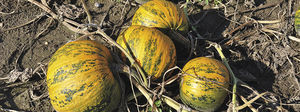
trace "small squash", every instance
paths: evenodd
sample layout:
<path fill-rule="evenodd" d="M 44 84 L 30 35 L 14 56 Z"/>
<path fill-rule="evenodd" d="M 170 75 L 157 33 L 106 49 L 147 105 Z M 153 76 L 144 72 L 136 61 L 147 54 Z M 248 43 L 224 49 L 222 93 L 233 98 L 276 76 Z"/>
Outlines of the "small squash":
<path fill-rule="evenodd" d="M 184 66 L 183 71 L 184 71 L 186 75 L 185 75 L 181 78 L 180 89 L 180 97 L 184 104 L 185 104 L 200 111 L 213 111 L 217 109 L 223 102 L 227 94 L 226 90 L 229 86 L 229 73 L 225 65 L 216 59 L 204 57 L 199 57 L 191 60 Z"/>
<path fill-rule="evenodd" d="M 55 110 L 61 112 L 65 112 L 104 111 L 111 111 L 117 108 L 119 104 L 121 97 L 121 91 L 120 86 L 118 82 L 114 77 L 110 69 L 109 65 L 112 61 L 111 55 L 108 49 L 104 46 L 94 41 L 86 40 L 76 41 L 70 42 L 58 49 L 52 57 L 48 65 L 47 78 L 47 84 L 51 103 Z"/>
<path fill-rule="evenodd" d="M 146 73 L 149 77 L 150 75 L 153 80 L 155 80 L 161 77 L 164 73 L 164 72 L 170 68 L 175 66 L 176 58 L 176 51 L 175 46 L 170 38 L 158 30 L 157 29 L 143 26 L 132 25 L 118 36 L 117 43 L 119 44 L 130 53 L 135 57 L 138 63 Z"/>
<path fill-rule="evenodd" d="M 140 6 L 139 8 L 134 15 L 132 21 L 132 25 L 141 25 L 151 27 L 163 28 L 170 29 L 177 31 L 186 32 L 188 31 L 188 26 L 189 26 L 187 18 L 183 11 L 179 8 L 173 3 L 169 1 L 165 0 L 152 0 Z"/>

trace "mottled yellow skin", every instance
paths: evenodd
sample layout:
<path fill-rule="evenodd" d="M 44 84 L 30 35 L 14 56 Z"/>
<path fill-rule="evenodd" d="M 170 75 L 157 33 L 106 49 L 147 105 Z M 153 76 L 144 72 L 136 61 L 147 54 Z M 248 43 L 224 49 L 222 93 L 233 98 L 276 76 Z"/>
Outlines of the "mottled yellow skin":
<path fill-rule="evenodd" d="M 154 80 L 161 78 L 165 71 L 175 66 L 176 58 L 176 51 L 175 46 L 170 38 L 158 30 L 157 29 L 143 26 L 138 26 L 134 25 L 132 26 L 131 26 L 120 34 L 117 40 L 118 45 L 119 44 L 130 53 L 134 56 L 142 68 L 146 73 L 149 76 Z"/>
<path fill-rule="evenodd" d="M 187 18 L 182 9 L 178 8 L 175 4 L 169 1 L 163 0 L 152 0 L 140 6 L 139 8 L 134 15 L 132 19 L 132 25 L 141 25 L 149 27 L 165 28 L 179 31 L 186 32 L 188 31 L 188 28 L 189 26 Z"/>
<path fill-rule="evenodd" d="M 79 41 L 75 41 L 68 43 L 57 50 L 51 59 L 48 66 L 47 77 L 47 84 L 51 103 L 55 110 L 62 112 L 77 112 L 92 111 L 97 112 L 101 111 L 105 112 L 109 112 L 118 107 L 121 98 L 121 91 L 118 82 L 114 77 L 110 70 L 109 65 L 112 61 L 110 53 L 108 49 L 104 46 L 94 41 L 84 40 Z"/>
<path fill-rule="evenodd" d="M 213 111 L 217 109 L 223 102 L 226 97 L 227 93 L 226 89 L 229 87 L 229 73 L 225 65 L 216 59 L 204 57 L 199 57 L 191 60 L 184 66 L 183 70 L 186 74 L 190 74 L 189 75 L 185 75 L 181 78 L 180 89 L 180 96 L 182 101 L 187 105 L 196 109 L 200 111 Z"/>

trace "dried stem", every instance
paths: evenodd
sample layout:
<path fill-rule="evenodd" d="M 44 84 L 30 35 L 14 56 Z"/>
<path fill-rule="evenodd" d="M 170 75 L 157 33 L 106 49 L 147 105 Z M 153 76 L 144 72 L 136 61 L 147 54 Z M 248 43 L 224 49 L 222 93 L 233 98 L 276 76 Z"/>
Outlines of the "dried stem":
<path fill-rule="evenodd" d="M 62 21 L 63 25 L 64 25 L 69 29 L 73 31 L 81 34 L 85 34 L 89 33 L 89 32 L 85 30 L 81 30 L 77 28 L 83 27 L 83 26 L 69 19 L 65 18 L 64 17 Z M 40 3 L 35 0 L 28 0 L 29 2 L 36 5 L 41 8 L 48 13 L 55 19 L 60 20 L 60 19 L 57 14 L 56 15 L 53 11 L 43 4 Z M 72 26 L 71 24 L 78 26 L 76 27 Z"/>
<path fill-rule="evenodd" d="M 184 105 L 177 102 L 171 98 L 167 96 L 163 95 L 161 96 L 161 100 L 171 107 L 178 111 L 185 112 L 198 112 L 195 110 L 190 109 L 192 108 L 187 107 Z M 132 82 L 146 98 L 147 99 L 149 104 L 153 107 L 154 101 L 152 99 L 153 95 L 150 93 L 142 86 L 134 80 L 132 80 Z M 118 67 L 120 71 L 121 72 L 126 73 L 129 78 L 130 76 L 131 75 L 137 74 L 134 70 L 130 70 L 130 68 L 126 65 L 116 65 L 120 67 Z"/>
<path fill-rule="evenodd" d="M 250 104 L 248 105 L 247 105 L 252 111 L 253 112 L 259 112 Z M 246 100 L 247 99 L 242 96 L 240 96 L 241 100 L 245 103 L 249 102 Z"/>
<path fill-rule="evenodd" d="M 232 36 L 232 34 L 238 30 L 242 29 L 243 28 L 248 25 L 253 23 L 253 21 L 249 21 L 251 22 L 247 22 L 239 26 L 228 33 L 228 36 Z"/>
<path fill-rule="evenodd" d="M 300 39 L 293 36 L 288 36 L 288 38 L 292 40 L 300 43 Z"/>
<path fill-rule="evenodd" d="M 33 19 L 21 25 L 16 26 L 11 28 L 8 28 L 2 31 L 4 32 L 18 28 L 22 27 L 29 24 L 34 22 L 38 20 L 47 14 L 44 13 L 42 13 Z"/>
<path fill-rule="evenodd" d="M 92 22 L 92 17 L 88 9 L 84 0 L 81 0 L 83 7 L 87 15 L 89 24 L 93 23 Z"/>
<path fill-rule="evenodd" d="M 236 109 L 237 111 L 242 109 L 252 104 L 253 102 L 261 97 L 267 93 L 268 92 L 263 92 L 265 93 L 260 94 L 249 101 L 244 103 L 243 105 L 236 107 Z"/>
<path fill-rule="evenodd" d="M 150 105 L 153 107 L 154 101 L 152 99 L 152 95 L 142 86 L 135 80 L 132 80 L 131 76 L 135 76 L 138 74 L 134 71 L 136 70 L 131 69 L 130 67 L 126 65 L 119 64 L 117 65 L 116 65 L 119 71 L 119 72 L 126 73 L 128 78 L 130 79 L 131 83 L 133 83 L 138 89 L 145 97 Z"/>
<path fill-rule="evenodd" d="M 177 102 L 171 98 L 167 96 L 163 95 L 162 94 L 162 99 L 161 97 L 162 101 L 163 101 L 168 105 L 173 108 L 179 112 L 199 112 L 197 110 L 193 110 L 190 108 L 184 105 Z"/>

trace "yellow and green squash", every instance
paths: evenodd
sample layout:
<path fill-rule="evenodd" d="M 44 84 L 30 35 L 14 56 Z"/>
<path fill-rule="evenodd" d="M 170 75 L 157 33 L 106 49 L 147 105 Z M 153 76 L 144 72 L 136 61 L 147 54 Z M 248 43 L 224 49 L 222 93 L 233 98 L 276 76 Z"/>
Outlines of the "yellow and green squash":
<path fill-rule="evenodd" d="M 121 91 L 120 86 L 118 82 L 114 77 L 109 66 L 112 61 L 112 57 L 108 49 L 104 46 L 94 41 L 86 40 L 76 41 L 70 42 L 58 49 L 52 57 L 48 65 L 47 78 L 47 84 L 51 103 L 55 110 L 61 112 L 88 112 L 92 111 L 97 112 L 108 112 L 112 111 L 117 108 L 120 102 L 121 96 Z"/>
<path fill-rule="evenodd" d="M 130 53 L 135 57 L 138 63 L 146 73 L 149 76 L 154 80 L 161 78 L 165 71 L 175 66 L 176 58 L 176 51 L 175 46 L 170 38 L 158 30 L 157 29 L 143 26 L 133 25 L 128 28 L 124 31 L 118 36 L 117 43 L 119 44 Z"/>
<path fill-rule="evenodd" d="M 189 26 L 187 18 L 182 9 L 178 8 L 175 4 L 169 1 L 165 0 L 152 0 L 140 6 L 139 8 L 134 15 L 132 19 L 132 25 L 141 25 L 149 27 L 163 28 L 175 30 L 176 31 L 187 32 Z"/>
<path fill-rule="evenodd" d="M 217 60 L 212 58 L 203 57 L 199 57 L 191 60 L 184 66 L 183 70 L 185 74 L 181 79 L 180 88 L 180 97 L 183 103 L 197 110 L 202 111 L 213 111 L 215 110 L 223 104 L 224 100 L 226 97 L 227 93 L 226 89 L 228 89 L 229 85 L 229 73 L 225 65 L 221 62 Z"/>

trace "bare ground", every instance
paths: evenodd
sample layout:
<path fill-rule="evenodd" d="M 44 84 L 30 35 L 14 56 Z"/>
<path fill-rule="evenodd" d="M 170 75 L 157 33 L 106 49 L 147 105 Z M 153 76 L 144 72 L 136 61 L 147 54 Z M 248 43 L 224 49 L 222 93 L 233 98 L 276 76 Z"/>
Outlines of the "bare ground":
<path fill-rule="evenodd" d="M 300 111 L 300 87 L 299 83 L 300 75 L 300 42 L 288 36 L 293 36 L 299 39 L 294 29 L 294 15 L 296 10 L 299 6 L 300 2 L 296 0 L 230 0 L 231 2 L 224 1 L 216 7 L 212 5 L 207 5 L 201 2 L 196 2 L 188 6 L 188 12 L 191 23 L 197 30 L 202 37 L 197 39 L 196 32 L 191 30 L 190 36 L 198 43 L 192 57 L 205 56 L 211 56 L 220 59 L 217 52 L 205 41 L 211 41 L 219 43 L 222 47 L 225 55 L 228 59 L 229 63 L 237 77 L 248 84 L 258 93 L 269 92 L 270 94 L 264 96 L 266 99 L 261 98 L 252 104 L 257 111 L 274 111 L 278 110 L 287 111 Z M 14 110 L 19 111 L 55 111 L 52 107 L 49 101 L 45 79 L 46 77 L 47 64 L 52 54 L 62 45 L 79 37 L 79 34 L 70 30 L 63 25 L 61 21 L 52 19 L 40 8 L 26 0 L 0 0 L 0 104 L 0 111 Z M 121 30 L 130 25 L 131 18 L 138 7 L 135 3 L 129 4 L 123 2 L 107 0 L 91 0 L 86 2 L 92 16 L 92 23 L 99 25 L 102 24 L 102 29 L 115 40 Z M 53 0 L 47 0 L 49 5 L 53 11 L 59 13 L 62 17 L 71 19 L 81 24 L 89 26 L 87 16 L 83 9 L 80 1 L 72 0 L 57 1 Z M 239 87 L 238 91 L 239 95 L 244 97 L 249 100 L 256 96 L 255 92 L 249 90 L 244 87 Z M 229 97 L 225 102 L 223 107 L 218 111 L 225 111 L 230 108 L 226 105 L 231 101 Z M 170 91 L 177 94 L 176 89 L 171 87 Z M 179 60 L 178 66 L 182 66 L 184 61 Z M 180 6 L 183 2 L 181 1 L 175 1 Z M 241 111 L 251 111 L 248 107 Z M 188 53 L 183 50 L 178 53 Z M 245 103 L 239 99 L 240 104 Z M 99 3 L 97 8 L 94 3 Z"/>

